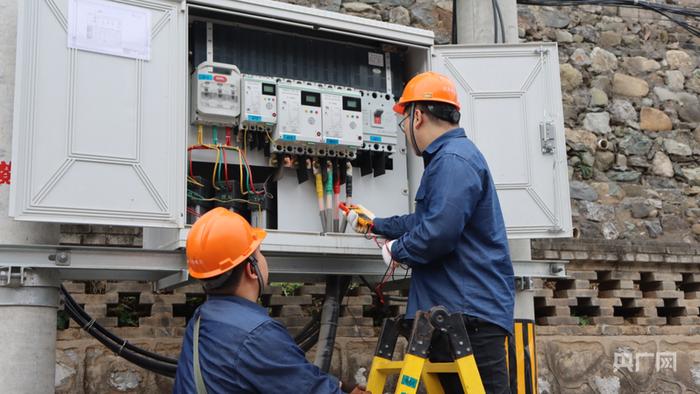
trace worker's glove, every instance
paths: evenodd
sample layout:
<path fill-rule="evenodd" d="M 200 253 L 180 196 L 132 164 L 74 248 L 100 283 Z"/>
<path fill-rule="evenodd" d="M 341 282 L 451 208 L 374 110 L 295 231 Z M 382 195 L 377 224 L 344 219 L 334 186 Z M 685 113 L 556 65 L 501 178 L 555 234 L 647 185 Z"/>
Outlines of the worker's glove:
<path fill-rule="evenodd" d="M 354 205 L 346 206 L 342 203 L 341 209 L 344 213 L 348 222 L 356 233 L 366 234 L 371 232 L 375 215 L 370 211 L 360 205 Z"/>
<path fill-rule="evenodd" d="M 354 388 L 348 384 L 344 384 L 343 382 L 340 382 L 340 386 L 341 390 L 345 393 L 354 394 L 371 394 L 371 392 L 370 391 L 366 391 L 366 387 L 364 386 L 359 385 L 355 385 Z"/>
<path fill-rule="evenodd" d="M 392 262 L 393 261 L 394 261 L 391 251 L 391 249 L 395 241 L 396 240 L 392 240 L 385 243 L 382 248 L 382 255 L 384 263 L 388 266 L 390 266 Z"/>
<path fill-rule="evenodd" d="M 365 390 L 365 387 L 357 386 L 349 393 L 352 394 L 371 394 L 371 392 Z"/>

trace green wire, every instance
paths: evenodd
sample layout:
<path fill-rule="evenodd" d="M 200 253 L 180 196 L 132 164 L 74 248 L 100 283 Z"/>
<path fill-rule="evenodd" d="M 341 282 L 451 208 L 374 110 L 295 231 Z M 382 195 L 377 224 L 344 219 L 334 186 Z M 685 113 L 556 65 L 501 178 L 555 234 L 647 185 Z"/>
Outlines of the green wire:
<path fill-rule="evenodd" d="M 221 155 L 221 162 L 220 160 L 219 165 L 217 168 L 217 182 L 221 182 L 221 173 L 222 165 L 225 165 L 223 161 L 223 149 L 219 149 L 221 152 L 218 153 Z"/>
<path fill-rule="evenodd" d="M 327 170 L 327 178 L 325 188 L 325 192 L 328 194 L 333 194 L 333 172 L 331 168 L 330 168 L 328 169 Z"/>

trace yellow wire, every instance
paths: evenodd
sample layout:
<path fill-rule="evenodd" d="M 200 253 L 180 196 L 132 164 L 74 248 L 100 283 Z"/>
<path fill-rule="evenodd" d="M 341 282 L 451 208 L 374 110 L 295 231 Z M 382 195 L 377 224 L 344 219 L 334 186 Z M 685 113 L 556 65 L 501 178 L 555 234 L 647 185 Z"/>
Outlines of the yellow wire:
<path fill-rule="evenodd" d="M 220 188 L 216 186 L 216 176 L 217 168 L 219 163 L 220 155 L 220 151 L 217 147 L 216 149 L 217 153 L 212 175 L 212 184 L 215 190 L 220 190 Z"/>
<path fill-rule="evenodd" d="M 217 162 L 219 161 L 218 156 L 219 158 L 219 148 L 231 150 L 235 151 L 238 155 L 239 161 L 239 184 L 242 195 L 246 195 L 249 193 L 244 190 L 243 179 L 243 161 L 241 152 L 240 148 L 234 146 L 224 145 L 215 146 L 210 144 L 202 145 L 211 149 L 217 149 Z M 215 175 L 217 166 L 215 164 L 214 171 Z M 216 188 L 217 191 L 221 188 Z"/>
<path fill-rule="evenodd" d="M 237 149 L 239 158 L 239 177 L 240 187 L 240 191 L 243 195 L 247 195 L 247 191 L 244 191 L 243 184 L 243 165 L 242 156 L 239 149 Z"/>
<path fill-rule="evenodd" d="M 197 200 L 203 201 L 207 201 L 224 203 L 237 202 L 258 206 L 259 212 L 262 212 L 261 205 L 261 204 L 241 199 L 235 199 L 223 200 L 215 198 L 198 198 Z"/>
<path fill-rule="evenodd" d="M 196 180 L 197 179 L 190 177 L 192 176 L 188 176 L 187 178 L 188 182 L 189 182 L 198 186 L 203 187 L 205 186 Z"/>
<path fill-rule="evenodd" d="M 265 130 L 265 133 L 268 139 L 271 144 L 274 144 L 274 142 L 271 136 L 267 130 Z"/>
<path fill-rule="evenodd" d="M 198 145 L 203 145 L 203 125 L 198 125 L 197 128 L 197 139 Z"/>

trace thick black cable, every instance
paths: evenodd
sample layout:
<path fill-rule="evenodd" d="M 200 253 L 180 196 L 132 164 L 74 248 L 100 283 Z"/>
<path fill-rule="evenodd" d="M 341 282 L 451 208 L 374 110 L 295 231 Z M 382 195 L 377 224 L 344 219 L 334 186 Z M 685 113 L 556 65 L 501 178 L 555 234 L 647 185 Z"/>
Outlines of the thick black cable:
<path fill-rule="evenodd" d="M 88 322 L 92 322 L 91 327 L 99 331 L 108 338 L 114 342 L 124 344 L 124 348 L 157 360 L 168 363 L 177 364 L 177 360 L 151 352 L 131 344 L 107 330 L 94 320 L 75 300 L 65 288 L 61 285 L 60 290 L 64 298 L 66 305 L 71 305 L 77 314 L 84 320 Z"/>
<path fill-rule="evenodd" d="M 317 331 L 309 338 L 303 342 L 297 345 L 305 352 L 308 352 L 318 341 L 320 333 L 321 332 Z"/>
<path fill-rule="evenodd" d="M 307 324 L 294 338 L 295 343 L 299 344 L 305 341 L 309 338 L 318 333 L 320 329 L 320 316 L 314 316 Z"/>
<path fill-rule="evenodd" d="M 494 0 L 494 1 L 496 12 L 498 16 L 498 20 L 500 25 L 501 35 L 501 42 L 505 44 L 505 33 L 503 20 L 501 11 L 500 6 L 498 2 L 498 0 Z"/>
<path fill-rule="evenodd" d="M 644 0 L 634 1 L 636 0 L 517 0 L 517 3 L 525 5 L 565 6 L 590 5 L 637 7 L 642 7 L 646 5 L 650 5 L 655 6 L 671 13 L 687 16 L 696 17 L 700 17 L 700 9 L 683 7 L 659 3 L 654 3 Z"/>
<path fill-rule="evenodd" d="M 451 44 L 457 44 L 458 39 L 457 32 L 457 0 L 453 0 L 452 3 L 452 27 Z"/>
<path fill-rule="evenodd" d="M 652 3 L 644 0 L 549 0 L 517 0 L 518 4 L 538 6 L 570 6 L 589 5 L 612 6 L 640 8 L 656 12 L 665 17 L 694 35 L 700 37 L 700 28 L 692 25 L 685 21 L 674 18 L 669 14 L 674 14 L 697 19 L 700 18 L 700 9 L 673 6 L 665 4 Z"/>
<path fill-rule="evenodd" d="M 131 344 L 107 330 L 98 323 L 82 308 L 79 305 L 72 297 L 68 291 L 61 285 L 61 291 L 66 303 L 72 306 L 75 311 L 86 321 L 92 322 L 91 327 L 102 332 L 107 337 L 111 340 L 117 343 L 125 343 L 124 348 L 140 353 L 146 356 L 170 363 L 177 363 L 177 360 L 157 354 L 135 346 Z"/>
<path fill-rule="evenodd" d="M 115 342 L 95 327 L 98 325 L 92 320 L 86 320 L 79 311 L 80 307 L 75 304 L 67 301 L 65 305 L 66 310 L 70 316 L 75 321 L 87 332 L 105 346 L 124 359 L 145 369 L 158 374 L 170 377 L 174 377 L 176 372 L 177 364 L 165 362 L 148 357 L 133 351 L 126 347 L 127 341 L 121 343 Z"/>
<path fill-rule="evenodd" d="M 700 36 L 700 28 L 697 28 L 689 24 L 684 21 L 677 19 L 666 13 L 666 11 L 652 5 L 645 4 L 641 7 L 657 13 L 669 19 L 675 23 L 689 31 L 696 36 Z"/>
<path fill-rule="evenodd" d="M 498 26 L 497 22 L 498 16 L 496 9 L 496 0 L 491 0 L 493 19 L 493 29 L 494 43 L 498 43 Z"/>

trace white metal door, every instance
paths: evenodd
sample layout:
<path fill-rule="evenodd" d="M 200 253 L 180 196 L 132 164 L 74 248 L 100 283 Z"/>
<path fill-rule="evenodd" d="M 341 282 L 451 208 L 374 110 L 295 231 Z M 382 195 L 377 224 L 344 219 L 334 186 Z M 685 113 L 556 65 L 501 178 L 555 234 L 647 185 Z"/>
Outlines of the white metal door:
<path fill-rule="evenodd" d="M 452 45 L 435 47 L 432 57 L 432 69 L 450 76 L 456 83 L 462 107 L 461 125 L 486 158 L 496 184 L 508 232 L 509 238 L 570 237 L 572 228 L 568 181 L 557 47 L 554 43 L 511 45 Z"/>
<path fill-rule="evenodd" d="M 187 33 L 186 14 L 179 1 L 155 0 L 126 0 L 101 4 L 136 7 L 143 20 L 150 20 L 150 59 L 146 60 L 68 48 L 69 0 L 22 0 L 19 5 L 13 145 L 13 169 L 10 213 L 19 220 L 167 227 L 182 227 L 184 221 L 186 117 Z"/>

